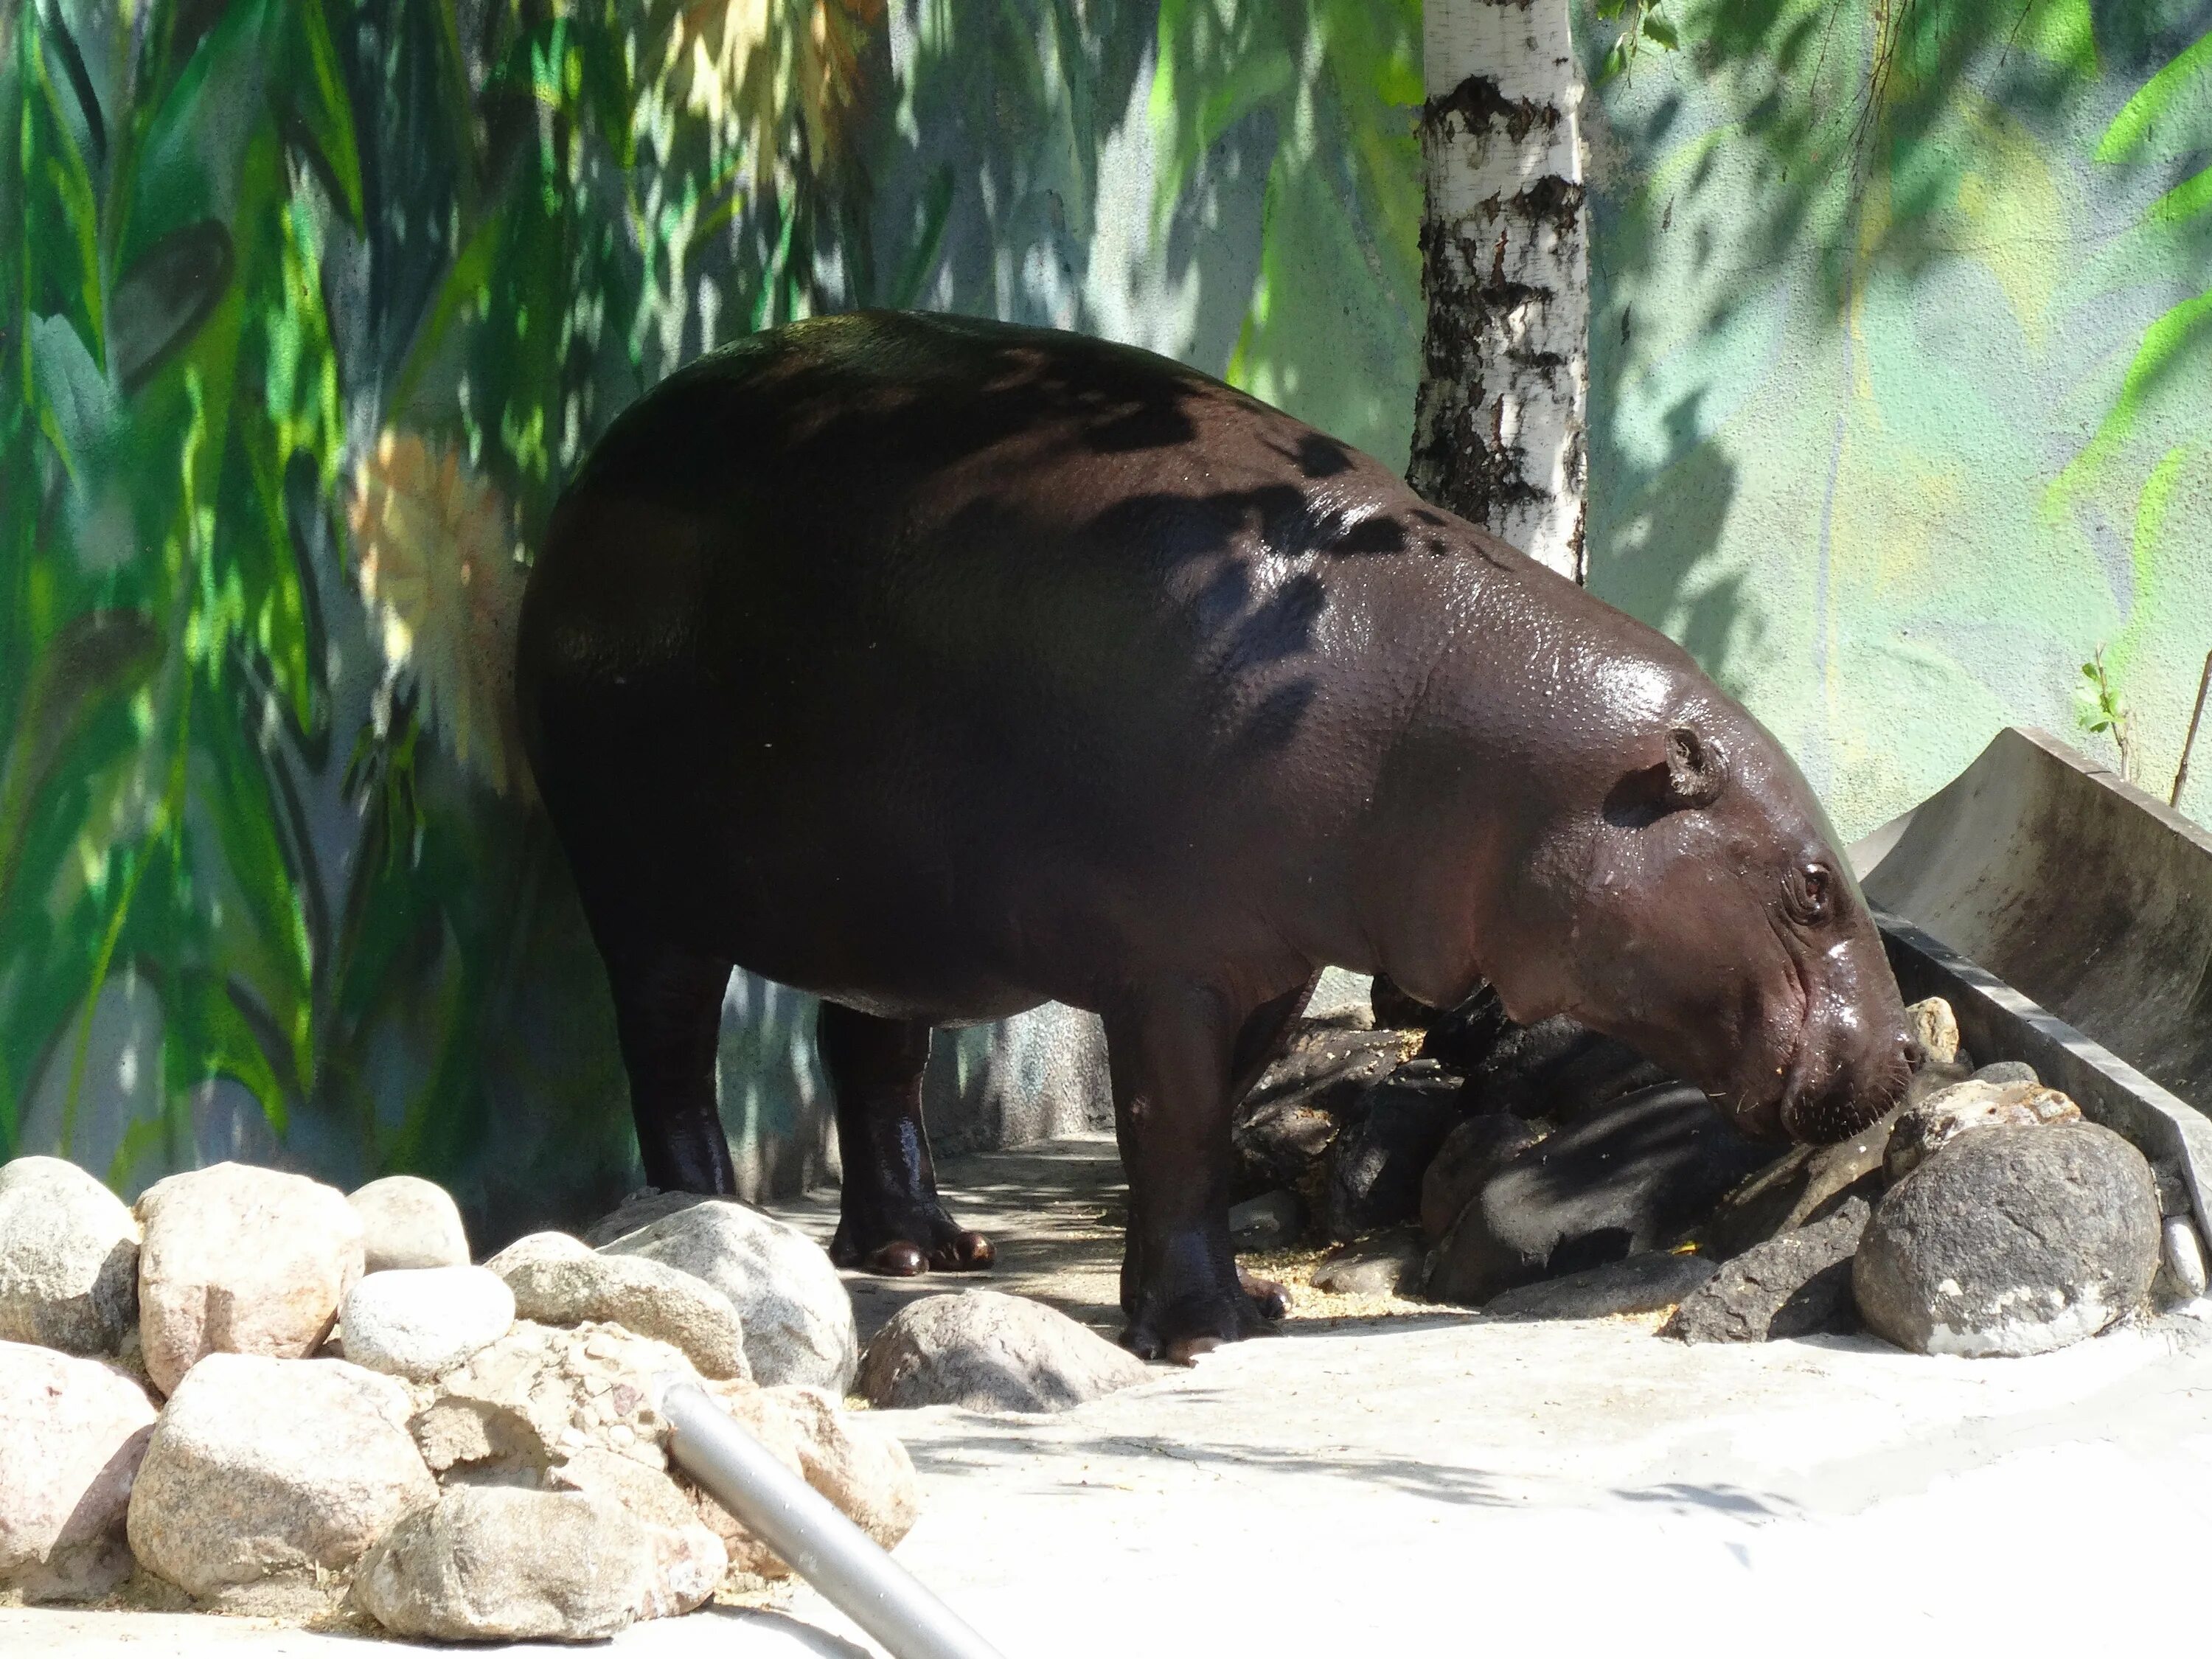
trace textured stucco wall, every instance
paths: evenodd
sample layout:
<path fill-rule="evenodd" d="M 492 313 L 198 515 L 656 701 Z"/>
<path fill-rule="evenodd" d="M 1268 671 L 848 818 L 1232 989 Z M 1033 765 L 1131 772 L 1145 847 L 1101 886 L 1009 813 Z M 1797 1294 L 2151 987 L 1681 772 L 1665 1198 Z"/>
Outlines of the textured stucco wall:
<path fill-rule="evenodd" d="M 2083 664 L 2100 644 L 2136 714 L 2144 785 L 2164 798 L 2212 631 L 2212 329 L 2200 329 L 2125 421 L 2115 421 L 2140 342 L 2212 279 L 2212 216 L 2160 213 L 2160 198 L 2203 167 L 2212 149 L 2212 80 L 2138 156 L 2100 161 L 2100 142 L 2130 96 L 2212 24 L 2203 3 L 2083 6 L 2042 0 L 2022 31 L 1995 30 L 1961 61 L 1892 91 L 1872 130 L 1860 125 L 1881 42 L 1869 9 L 1844 7 L 1784 75 L 1771 55 L 1799 5 L 1736 8 L 1775 20 L 1765 32 L 1717 30 L 1717 8 L 1693 8 L 1682 33 L 1722 40 L 1674 57 L 1653 52 L 1593 98 L 1588 124 L 1595 213 L 1590 586 L 1680 639 L 1795 752 L 1851 839 L 1955 775 L 2005 723 L 2037 723 L 2113 759 L 2077 722 Z M 2212 769 L 2200 758 L 2184 808 L 2212 818 Z"/>

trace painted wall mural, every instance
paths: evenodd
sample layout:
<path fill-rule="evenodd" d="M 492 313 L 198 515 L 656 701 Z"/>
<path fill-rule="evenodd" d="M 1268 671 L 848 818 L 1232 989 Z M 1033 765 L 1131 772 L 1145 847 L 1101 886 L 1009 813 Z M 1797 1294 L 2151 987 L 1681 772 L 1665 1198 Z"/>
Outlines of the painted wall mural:
<path fill-rule="evenodd" d="M 2132 718 L 2136 781 L 2166 799 L 2212 632 L 2212 5 L 2088 3 L 2088 0 L 1832 6 L 1813 0 L 1711 0 L 1683 9 L 1681 54 L 1645 52 L 1593 109 L 1594 272 L 1591 586 L 1678 637 L 1790 744 L 1848 837 L 1859 836 L 1953 777 L 2005 722 L 2035 722 L 2116 764 L 2112 738 L 2082 729 L 2083 665 L 2100 647 Z M 2212 820 L 2212 784 L 2199 764 L 2183 806 Z"/>
<path fill-rule="evenodd" d="M 988 0 L 9 0 L 0 5 L 0 1154 L 62 1151 L 131 1193 L 171 1169 L 233 1154 L 305 1166 L 345 1182 L 391 1169 L 436 1174 L 494 1235 L 611 1199 L 635 1178 L 624 1092 L 599 970 L 508 726 L 509 635 L 528 550 L 565 475 L 611 414 L 682 361 L 750 329 L 857 304 L 930 304 L 1114 332 L 1229 370 L 1388 453 L 1410 419 L 1415 3 Z M 744 979 L 732 986 L 723 1060 L 724 1110 L 753 1184 L 788 1186 L 820 1167 L 826 1134 L 805 999 Z M 964 1034 L 949 1062 L 963 1077 L 978 1056 Z"/>
<path fill-rule="evenodd" d="M 614 410 L 682 361 L 756 327 L 860 304 L 926 305 L 1088 329 L 1179 355 L 1402 465 L 1419 351 L 1419 0 L 4 0 L 0 9 L 0 1153 L 64 1151 L 128 1194 L 173 1168 L 238 1154 L 352 1180 L 418 1169 L 455 1187 L 487 1237 L 606 1202 L 636 1177 L 620 1070 L 599 969 L 507 723 L 506 648 L 527 553 L 563 478 Z M 1648 52 L 1595 98 L 1594 585 L 1685 640 L 1800 750 L 1851 834 L 1942 781 L 2005 718 L 2070 726 L 2081 663 L 2099 642 L 2134 708 L 2142 768 L 2156 781 L 2212 629 L 2211 5 L 2038 0 L 2010 35 L 1977 26 L 1968 1 L 1681 0 L 1680 55 Z M 723 1109 L 750 1181 L 787 1188 L 827 1155 L 805 999 L 741 976 L 725 1023 Z"/>

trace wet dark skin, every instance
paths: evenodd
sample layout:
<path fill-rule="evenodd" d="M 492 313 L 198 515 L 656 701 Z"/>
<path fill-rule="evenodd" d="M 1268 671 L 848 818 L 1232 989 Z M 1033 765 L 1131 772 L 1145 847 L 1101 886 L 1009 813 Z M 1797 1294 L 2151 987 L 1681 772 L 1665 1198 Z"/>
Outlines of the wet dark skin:
<path fill-rule="evenodd" d="M 836 1260 L 895 1273 L 988 1266 L 992 1249 L 939 1203 L 920 1104 L 931 1032 L 1059 1000 L 1102 1015 L 1131 1206 L 1121 1288 L 1132 1349 L 1176 1360 L 1266 1329 L 1284 1308 L 1279 1287 L 1239 1274 L 1227 1231 L 1230 1115 L 1327 964 L 1381 973 L 1431 1006 L 1451 1006 L 1486 979 L 1521 1023 L 1566 1012 L 1693 1079 L 1753 1133 L 1832 1141 L 1869 1123 L 1904 1088 L 1911 1045 L 1876 932 L 1814 795 L 1778 744 L 1671 642 L 1412 493 L 1379 463 L 1166 359 L 1073 335 L 938 317 L 870 313 L 811 321 L 752 337 L 682 370 L 618 420 L 562 501 L 531 576 L 521 622 L 517 690 L 529 754 L 608 969 L 647 1179 L 663 1188 L 728 1194 L 734 1179 L 714 1097 L 718 1012 L 733 964 L 816 994 L 846 1171 Z"/>

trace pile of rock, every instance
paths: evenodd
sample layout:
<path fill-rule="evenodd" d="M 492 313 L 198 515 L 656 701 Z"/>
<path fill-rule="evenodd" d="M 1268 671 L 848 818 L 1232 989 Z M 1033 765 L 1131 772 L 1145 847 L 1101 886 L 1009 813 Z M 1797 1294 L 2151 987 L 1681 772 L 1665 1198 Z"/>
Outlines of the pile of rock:
<path fill-rule="evenodd" d="M 824 1253 L 797 1231 L 737 1203 L 685 1200 L 615 1217 L 599 1249 L 562 1234 L 534 1234 L 476 1267 L 453 1200 L 432 1182 L 393 1176 L 347 1195 L 295 1174 L 228 1164 L 172 1177 L 149 1189 L 133 1212 L 71 1164 L 33 1157 L 0 1168 L 0 1588 L 35 1601 L 97 1598 L 137 1570 L 210 1608 L 302 1615 L 345 1604 L 399 1635 L 439 1638 L 601 1638 L 638 1620 L 690 1611 L 722 1589 L 787 1569 L 670 1463 L 658 1400 L 671 1380 L 697 1382 L 811 1485 L 887 1547 L 912 1525 L 917 1487 L 904 1448 L 882 1427 L 839 1409 L 859 1358 L 849 1299 Z"/>
<path fill-rule="evenodd" d="M 1740 1136 L 1699 1091 L 1660 1077 L 1635 1054 L 1563 1020 L 1519 1029 L 1481 996 L 1420 1032 L 1309 1032 L 1255 1091 L 1237 1123 L 1241 1182 L 1255 1192 L 1236 1214 L 1241 1249 L 1281 1247 L 1316 1235 L 1338 1243 L 1313 1276 L 1320 1288 L 1420 1294 L 1511 1317 L 1595 1317 L 1674 1309 L 1665 1332 L 1686 1341 L 1765 1340 L 1861 1328 L 1918 1352 L 1989 1355 L 2039 1352 L 2095 1334 L 2162 1291 L 2176 1300 L 2205 1293 L 2205 1252 L 2177 1171 L 2154 1171 L 2139 1152 L 2015 1060 L 1972 1068 L 1949 1006 L 1935 998 L 1908 1011 L 1929 1061 L 1896 1110 L 1849 1142 L 1783 1154 Z"/>

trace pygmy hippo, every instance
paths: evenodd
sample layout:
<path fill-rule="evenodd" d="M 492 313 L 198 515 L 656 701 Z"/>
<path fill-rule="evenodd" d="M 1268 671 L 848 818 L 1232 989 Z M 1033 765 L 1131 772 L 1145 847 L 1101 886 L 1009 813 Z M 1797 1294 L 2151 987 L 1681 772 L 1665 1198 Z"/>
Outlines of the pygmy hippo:
<path fill-rule="evenodd" d="M 1776 741 L 1672 643 L 1466 522 L 1426 505 L 1377 462 L 1206 376 L 1150 353 L 1072 334 L 927 314 L 866 313 L 809 320 L 750 337 L 683 368 L 616 421 L 559 505 L 529 578 L 516 681 L 526 749 L 608 969 L 647 1179 L 664 1188 L 728 1194 L 734 1177 L 714 1099 L 718 1016 L 733 963 L 816 994 L 845 1169 L 836 1260 L 894 1273 L 985 1266 L 993 1250 L 939 1205 L 920 1108 L 933 1028 L 996 1019 L 1054 999 L 1103 1016 L 1130 1212 L 1121 1285 L 1131 1348 L 1176 1359 L 1264 1329 L 1285 1306 L 1280 1286 L 1238 1273 L 1226 1224 L 1231 1106 L 1273 1054 L 1323 965 L 1384 973 L 1424 1003 L 1449 1007 L 1486 980 L 1522 1024 L 1565 1012 L 1701 1085 L 1747 1131 L 1833 1140 L 1870 1123 L 1905 1087 L 1912 1045 L 1877 933 L 1814 794 Z"/>

